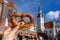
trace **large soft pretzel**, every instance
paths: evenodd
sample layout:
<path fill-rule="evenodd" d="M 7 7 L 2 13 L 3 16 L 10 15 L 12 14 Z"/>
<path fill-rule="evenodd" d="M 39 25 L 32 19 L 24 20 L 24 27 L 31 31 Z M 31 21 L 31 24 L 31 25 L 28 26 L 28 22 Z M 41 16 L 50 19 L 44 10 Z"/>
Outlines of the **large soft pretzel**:
<path fill-rule="evenodd" d="M 30 14 L 24 13 L 26 14 L 12 14 L 11 19 L 11 21 L 14 26 L 18 26 L 22 29 L 30 28 L 34 23 L 34 19 L 32 15 Z M 25 19 L 25 17 L 28 17 L 30 20 L 30 22 L 26 22 Z M 16 18 L 19 17 L 22 19 L 20 21 L 16 21 Z M 25 24 L 20 24 L 19 22 L 23 23 L 22 22 Z"/>

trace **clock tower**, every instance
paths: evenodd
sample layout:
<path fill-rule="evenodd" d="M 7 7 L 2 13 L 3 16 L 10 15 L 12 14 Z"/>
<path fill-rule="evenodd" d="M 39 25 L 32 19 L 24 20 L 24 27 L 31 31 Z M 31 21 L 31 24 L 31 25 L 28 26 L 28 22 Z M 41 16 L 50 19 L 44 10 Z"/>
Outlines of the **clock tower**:
<path fill-rule="evenodd" d="M 45 29 L 44 24 L 44 19 L 41 8 L 39 5 L 38 10 L 37 21 L 37 26 L 38 24 L 37 28 L 37 32 L 41 32 L 40 31 L 44 32 Z"/>

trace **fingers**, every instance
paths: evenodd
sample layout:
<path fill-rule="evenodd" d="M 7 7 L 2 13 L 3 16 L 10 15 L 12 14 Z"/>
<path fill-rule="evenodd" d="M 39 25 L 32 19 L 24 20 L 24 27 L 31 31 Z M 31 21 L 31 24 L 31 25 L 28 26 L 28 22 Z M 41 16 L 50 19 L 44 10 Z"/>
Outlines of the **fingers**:
<path fill-rule="evenodd" d="M 11 28 L 9 28 L 5 31 L 3 35 L 3 39 L 7 39 L 5 38 L 10 39 L 14 39 L 14 36 L 17 31 L 18 31 L 19 27 L 20 26 L 16 26 L 12 31 Z"/>
<path fill-rule="evenodd" d="M 5 30 L 3 35 L 6 35 L 10 33 L 11 29 L 10 26 L 7 30 Z"/>
<path fill-rule="evenodd" d="M 18 31 L 19 27 L 20 26 L 16 26 L 10 33 L 10 35 L 13 35 Z"/>
<path fill-rule="evenodd" d="M 3 33 L 2 40 L 5 39 L 6 39 L 6 38 L 10 32 L 11 30 L 10 26 L 9 28 L 4 31 Z"/>
<path fill-rule="evenodd" d="M 20 26 L 16 26 L 12 31 L 12 33 L 16 33 L 18 31 L 19 27 Z"/>

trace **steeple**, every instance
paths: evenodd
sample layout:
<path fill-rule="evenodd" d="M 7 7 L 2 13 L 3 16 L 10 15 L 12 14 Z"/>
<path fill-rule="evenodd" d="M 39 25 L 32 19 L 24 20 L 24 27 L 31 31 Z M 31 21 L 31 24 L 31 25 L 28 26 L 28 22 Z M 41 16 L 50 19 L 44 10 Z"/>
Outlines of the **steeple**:
<path fill-rule="evenodd" d="M 8 0 L 8 5 L 15 8 L 12 0 Z"/>
<path fill-rule="evenodd" d="M 41 9 L 40 5 L 39 4 L 38 9 L 39 14 Z"/>
<path fill-rule="evenodd" d="M 42 10 L 39 4 L 38 9 L 38 13 L 37 17 L 44 16 L 42 14 Z"/>
<path fill-rule="evenodd" d="M 0 3 L 3 3 L 4 1 L 5 0 L 0 0 Z"/>

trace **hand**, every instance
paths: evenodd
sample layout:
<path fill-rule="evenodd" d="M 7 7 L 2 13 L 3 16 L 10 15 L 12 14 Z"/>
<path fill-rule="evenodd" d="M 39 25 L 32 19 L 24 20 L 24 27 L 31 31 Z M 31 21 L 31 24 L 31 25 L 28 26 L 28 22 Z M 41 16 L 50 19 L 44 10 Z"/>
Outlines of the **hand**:
<path fill-rule="evenodd" d="M 2 38 L 2 40 L 14 40 L 15 35 L 19 28 L 17 25 L 13 30 L 9 27 L 8 29 L 4 31 Z"/>

